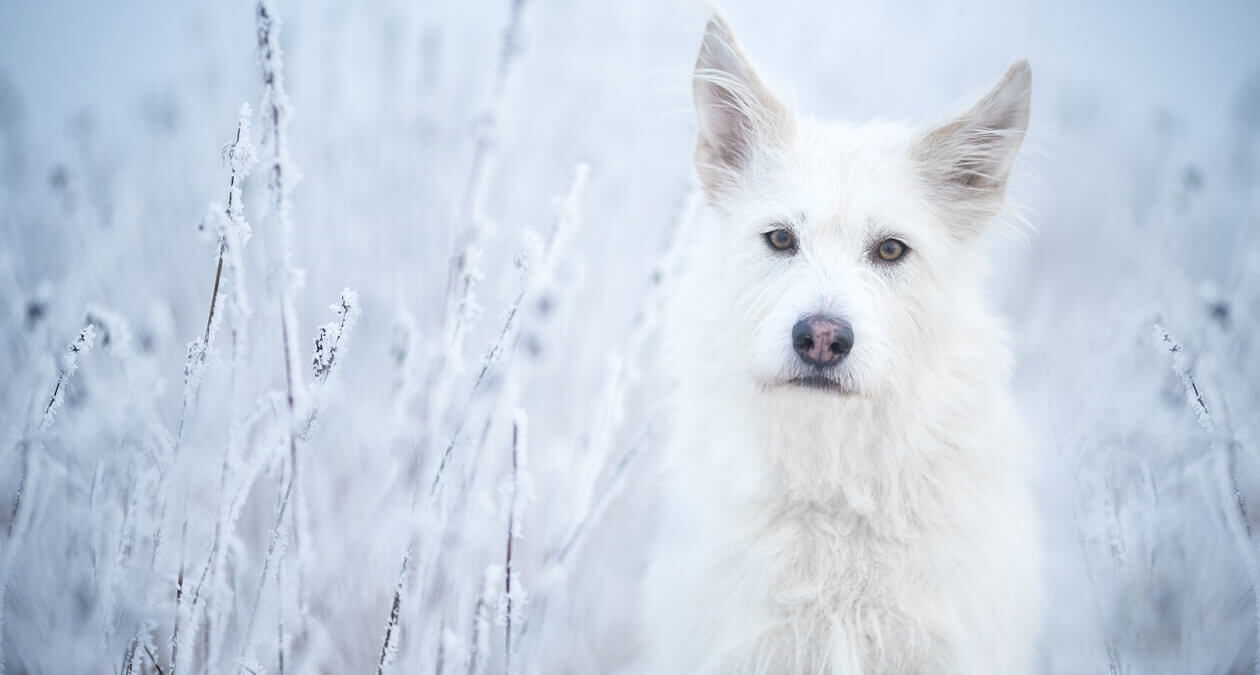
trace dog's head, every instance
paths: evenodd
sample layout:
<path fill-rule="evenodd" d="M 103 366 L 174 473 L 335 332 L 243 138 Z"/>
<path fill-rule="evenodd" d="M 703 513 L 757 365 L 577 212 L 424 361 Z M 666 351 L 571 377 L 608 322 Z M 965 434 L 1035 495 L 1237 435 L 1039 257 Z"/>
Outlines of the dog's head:
<path fill-rule="evenodd" d="M 893 376 L 922 366 L 944 343 L 967 334 L 967 322 L 983 318 L 977 235 L 1001 210 L 1007 176 L 1027 128 L 1031 74 L 1026 62 L 1012 65 L 998 85 L 967 112 L 942 125 L 924 131 L 885 122 L 846 127 L 797 118 L 765 85 L 724 22 L 715 16 L 708 25 L 694 74 L 694 96 L 698 119 L 697 171 L 710 202 L 723 217 L 723 230 L 711 260 L 721 268 L 723 283 L 707 291 L 739 330 L 754 379 L 764 388 L 803 387 L 869 397 L 906 379 Z"/>

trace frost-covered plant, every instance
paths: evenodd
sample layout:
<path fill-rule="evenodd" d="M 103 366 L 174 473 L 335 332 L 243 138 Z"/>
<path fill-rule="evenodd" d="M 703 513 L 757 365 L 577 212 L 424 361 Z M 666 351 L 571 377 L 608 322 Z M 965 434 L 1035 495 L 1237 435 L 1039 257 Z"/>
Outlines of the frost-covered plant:
<path fill-rule="evenodd" d="M 1166 329 L 1157 323 L 1153 327 L 1155 345 L 1169 354 L 1172 370 L 1180 381 L 1187 403 L 1196 416 L 1197 422 L 1211 437 L 1212 463 L 1216 473 L 1208 490 L 1220 496 L 1222 510 L 1248 575 L 1254 604 L 1254 622 L 1257 640 L 1254 664 L 1260 670 L 1260 564 L 1248 517 L 1247 501 L 1237 474 L 1239 443 L 1234 439 L 1225 437 L 1219 430 L 1209 410 L 1189 365 L 1184 348 Z"/>
<path fill-rule="evenodd" d="M 96 331 L 94 326 L 90 324 L 83 327 L 74 341 L 70 343 L 61 359 L 58 378 L 44 408 L 39 425 L 40 431 L 46 431 L 51 428 L 62 405 L 71 380 L 79 368 L 79 359 L 90 352 L 96 337 Z"/>

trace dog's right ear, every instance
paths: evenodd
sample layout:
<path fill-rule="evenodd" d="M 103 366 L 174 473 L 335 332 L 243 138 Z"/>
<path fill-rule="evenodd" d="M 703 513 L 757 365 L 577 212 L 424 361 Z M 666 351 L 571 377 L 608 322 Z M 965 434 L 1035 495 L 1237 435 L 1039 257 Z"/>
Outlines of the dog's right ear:
<path fill-rule="evenodd" d="M 724 194 L 736 187 L 766 153 L 786 144 L 794 132 L 794 124 L 787 110 L 763 83 L 750 62 L 743 53 L 724 19 L 715 14 L 708 22 L 693 76 L 693 96 L 697 115 L 698 135 L 696 154 L 697 172 L 711 200 L 716 201 Z"/>

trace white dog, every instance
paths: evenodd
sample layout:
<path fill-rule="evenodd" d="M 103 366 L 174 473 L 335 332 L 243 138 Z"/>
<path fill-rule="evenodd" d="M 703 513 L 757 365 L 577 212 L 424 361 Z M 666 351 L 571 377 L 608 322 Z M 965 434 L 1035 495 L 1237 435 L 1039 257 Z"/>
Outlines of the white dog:
<path fill-rule="evenodd" d="M 768 90 L 720 17 L 708 23 L 693 79 L 698 125 L 697 171 L 717 218 L 692 244 L 690 272 L 669 322 L 678 390 L 662 514 L 669 530 L 648 571 L 642 622 L 646 671 L 654 673 L 1028 673 L 1032 668 L 1041 597 L 1036 520 L 1026 476 L 1027 445 L 1009 386 L 1011 360 L 1000 324 L 985 308 L 983 251 L 977 239 L 1002 208 L 1006 179 L 1027 127 L 1031 72 L 1024 61 L 1011 67 L 996 87 L 965 114 L 926 131 L 883 122 L 845 126 L 797 118 Z"/>

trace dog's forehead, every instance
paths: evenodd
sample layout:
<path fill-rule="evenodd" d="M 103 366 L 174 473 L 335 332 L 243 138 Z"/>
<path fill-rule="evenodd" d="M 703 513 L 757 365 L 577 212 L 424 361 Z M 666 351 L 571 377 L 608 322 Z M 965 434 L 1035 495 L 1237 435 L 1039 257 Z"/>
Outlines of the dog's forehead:
<path fill-rule="evenodd" d="M 822 124 L 804 124 L 783 176 L 784 186 L 805 228 L 840 236 L 864 232 L 875 220 L 904 220 L 918 209 L 918 188 L 908 150 L 913 137 L 912 131 L 901 125 L 880 122 L 853 127 Z"/>

